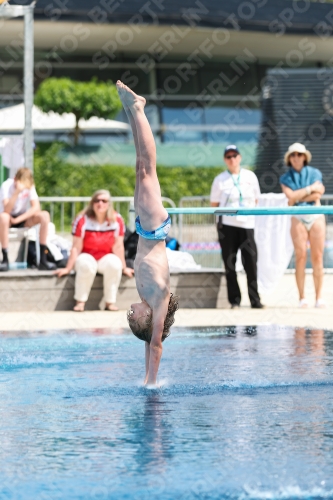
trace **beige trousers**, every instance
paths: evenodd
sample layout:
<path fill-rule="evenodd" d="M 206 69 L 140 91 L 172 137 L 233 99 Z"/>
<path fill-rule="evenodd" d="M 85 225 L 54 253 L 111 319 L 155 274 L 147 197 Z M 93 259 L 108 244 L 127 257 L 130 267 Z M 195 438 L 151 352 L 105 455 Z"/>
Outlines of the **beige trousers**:
<path fill-rule="evenodd" d="M 119 257 L 113 254 L 108 254 L 97 261 L 92 255 L 85 253 L 81 253 L 78 257 L 75 264 L 76 277 L 75 278 L 75 293 L 74 297 L 76 301 L 82 302 L 86 302 L 87 300 L 97 272 L 103 275 L 104 302 L 115 304 L 118 288 L 121 280 L 122 272 L 122 263 Z"/>

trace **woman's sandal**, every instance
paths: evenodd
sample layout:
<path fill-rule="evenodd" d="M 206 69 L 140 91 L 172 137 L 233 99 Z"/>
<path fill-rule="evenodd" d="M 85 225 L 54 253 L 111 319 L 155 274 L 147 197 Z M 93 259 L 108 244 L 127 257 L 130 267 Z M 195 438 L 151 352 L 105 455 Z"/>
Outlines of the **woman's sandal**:
<path fill-rule="evenodd" d="M 84 312 L 85 305 L 84 301 L 83 303 L 81 302 L 82 303 L 78 303 L 74 306 L 73 311 L 78 312 Z"/>
<path fill-rule="evenodd" d="M 325 309 L 327 307 L 326 302 L 322 299 L 318 299 L 315 304 L 316 309 L 317 308 L 320 308 Z"/>
<path fill-rule="evenodd" d="M 118 311 L 119 311 L 119 308 L 114 304 L 109 304 L 105 306 L 105 310 L 113 312 Z"/>
<path fill-rule="evenodd" d="M 303 298 L 304 299 L 300 299 L 298 307 L 301 308 L 306 308 L 308 307 L 308 303 L 307 299 Z"/>

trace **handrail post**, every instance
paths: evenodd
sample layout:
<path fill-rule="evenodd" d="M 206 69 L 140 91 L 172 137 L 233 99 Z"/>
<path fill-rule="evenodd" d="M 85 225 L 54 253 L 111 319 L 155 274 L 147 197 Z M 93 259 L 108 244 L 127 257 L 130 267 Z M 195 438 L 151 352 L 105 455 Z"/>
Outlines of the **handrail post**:
<path fill-rule="evenodd" d="M 61 231 L 63 234 L 64 230 L 64 203 L 61 203 L 61 222 L 60 220 Z"/>
<path fill-rule="evenodd" d="M 178 223 L 178 239 L 180 244 L 184 243 L 183 242 L 183 214 L 179 214 Z M 183 205 L 183 198 L 181 198 L 179 204 L 181 208 Z"/>
<path fill-rule="evenodd" d="M 24 96 L 25 118 L 24 141 L 25 165 L 28 168 L 33 172 L 33 135 L 32 120 L 33 98 L 34 91 L 33 84 L 34 62 L 34 32 L 33 15 L 34 3 L 25 8 L 24 15 Z"/>
<path fill-rule="evenodd" d="M 72 222 L 74 222 L 75 216 L 75 203 L 73 200 L 72 204 L 72 208 L 71 212 L 72 216 Z"/>
<path fill-rule="evenodd" d="M 134 232 L 135 230 L 135 211 L 134 202 L 134 198 L 131 198 L 130 202 L 129 203 L 129 228 L 131 232 Z"/>

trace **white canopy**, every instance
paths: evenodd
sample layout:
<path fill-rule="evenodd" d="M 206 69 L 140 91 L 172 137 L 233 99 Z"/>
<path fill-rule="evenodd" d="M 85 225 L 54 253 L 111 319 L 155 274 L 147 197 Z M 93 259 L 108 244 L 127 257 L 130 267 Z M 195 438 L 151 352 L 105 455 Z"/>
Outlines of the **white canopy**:
<path fill-rule="evenodd" d="M 75 127 L 75 117 L 73 113 L 60 115 L 54 112 L 44 113 L 36 106 L 33 106 L 32 119 L 33 130 L 37 132 L 71 132 Z M 23 103 L 9 107 L 0 109 L 0 133 L 20 133 L 24 131 L 25 108 Z M 87 132 L 125 132 L 129 130 L 129 125 L 120 121 L 110 120 L 105 120 L 97 117 L 93 117 L 88 120 L 80 120 L 79 125 L 81 130 Z"/>

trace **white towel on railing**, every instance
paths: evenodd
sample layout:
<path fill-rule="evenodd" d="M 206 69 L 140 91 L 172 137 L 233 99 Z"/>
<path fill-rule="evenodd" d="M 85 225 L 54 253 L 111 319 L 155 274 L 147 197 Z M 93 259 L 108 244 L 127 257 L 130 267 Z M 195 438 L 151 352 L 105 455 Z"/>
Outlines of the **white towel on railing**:
<path fill-rule="evenodd" d="M 272 293 L 278 284 L 289 264 L 293 253 L 293 244 L 290 234 L 291 216 L 287 215 L 275 215 L 273 216 L 257 216 L 255 224 L 255 236 L 258 252 L 258 284 L 260 293 Z M 288 205 L 288 200 L 284 194 L 269 193 L 260 195 L 258 207 L 279 207 Z"/>

